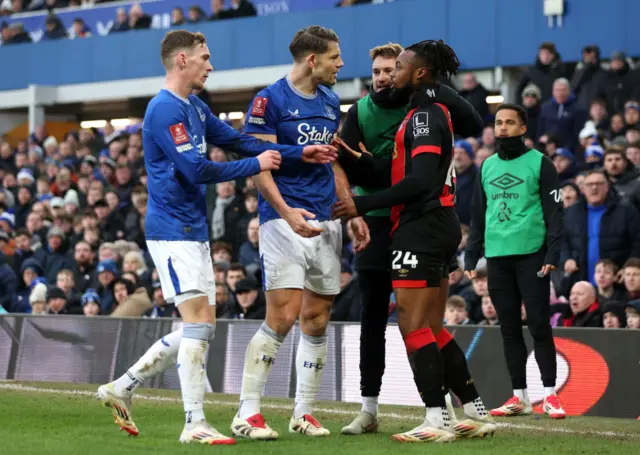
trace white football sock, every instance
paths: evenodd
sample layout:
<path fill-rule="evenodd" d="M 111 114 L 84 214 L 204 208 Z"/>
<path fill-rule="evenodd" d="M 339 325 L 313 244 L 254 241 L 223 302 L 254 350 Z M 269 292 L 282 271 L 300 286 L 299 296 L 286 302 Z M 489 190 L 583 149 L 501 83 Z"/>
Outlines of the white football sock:
<path fill-rule="evenodd" d="M 544 387 L 544 391 L 545 397 L 546 398 L 552 395 L 555 395 L 555 387 Z"/>
<path fill-rule="evenodd" d="M 240 408 L 238 412 L 238 418 L 245 419 L 260 413 L 260 399 L 267 381 L 277 353 L 285 338 L 285 335 L 280 335 L 267 326 L 266 322 L 264 322 L 248 344 L 245 356 L 244 368 L 240 398 Z"/>
<path fill-rule="evenodd" d="M 450 428 L 450 419 L 448 411 L 446 407 L 427 407 L 426 409 L 425 424 L 432 427 L 443 429 Z"/>
<path fill-rule="evenodd" d="M 377 396 L 375 397 L 362 397 L 362 411 L 367 412 L 374 415 L 375 416 L 377 416 L 378 412 L 378 398 Z"/>
<path fill-rule="evenodd" d="M 463 404 L 464 414 L 472 418 L 485 417 L 489 414 L 481 398 L 479 397 L 471 402 Z"/>
<path fill-rule="evenodd" d="M 328 348 L 327 341 L 327 335 L 317 336 L 312 336 L 302 333 L 296 356 L 296 366 L 297 382 L 294 415 L 295 419 L 301 417 L 305 414 L 312 414 L 313 403 L 320 387 L 325 366 Z"/>
<path fill-rule="evenodd" d="M 206 380 L 206 358 L 210 335 L 214 329 L 213 324 L 199 323 L 185 323 L 183 337 L 180 343 L 177 359 L 177 365 L 185 413 L 186 424 L 192 424 L 205 419 L 203 408 Z"/>
<path fill-rule="evenodd" d="M 530 401 L 529 398 L 527 389 L 526 388 L 524 389 L 514 389 L 514 396 L 518 397 L 520 400 L 528 403 Z"/>
<path fill-rule="evenodd" d="M 182 328 L 165 336 L 153 344 L 145 353 L 128 371 L 115 381 L 115 392 L 119 395 L 127 395 L 133 394 L 138 387 L 146 380 L 151 378 L 161 373 L 176 363 L 179 345 L 183 335 Z"/>

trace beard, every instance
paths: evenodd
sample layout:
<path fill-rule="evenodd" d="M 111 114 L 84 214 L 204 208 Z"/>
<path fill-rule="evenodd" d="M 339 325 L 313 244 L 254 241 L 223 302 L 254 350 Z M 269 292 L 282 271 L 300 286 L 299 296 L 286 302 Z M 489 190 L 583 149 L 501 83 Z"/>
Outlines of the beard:
<path fill-rule="evenodd" d="M 395 87 L 391 89 L 390 95 L 390 99 L 397 103 L 406 104 L 408 103 L 411 97 L 415 90 L 415 87 L 411 83 L 407 83 L 404 87 L 400 88 Z"/>

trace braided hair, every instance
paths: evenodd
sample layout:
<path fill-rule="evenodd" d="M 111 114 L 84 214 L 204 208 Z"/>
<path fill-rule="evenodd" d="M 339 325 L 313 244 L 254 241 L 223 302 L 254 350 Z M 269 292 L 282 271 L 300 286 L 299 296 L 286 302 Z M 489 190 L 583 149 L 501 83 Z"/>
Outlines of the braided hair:
<path fill-rule="evenodd" d="M 412 51 L 421 59 L 429 70 L 433 79 L 436 80 L 441 77 L 447 80 L 452 76 L 458 73 L 460 63 L 458 58 L 453 49 L 442 40 L 426 40 L 413 44 L 405 49 Z"/>

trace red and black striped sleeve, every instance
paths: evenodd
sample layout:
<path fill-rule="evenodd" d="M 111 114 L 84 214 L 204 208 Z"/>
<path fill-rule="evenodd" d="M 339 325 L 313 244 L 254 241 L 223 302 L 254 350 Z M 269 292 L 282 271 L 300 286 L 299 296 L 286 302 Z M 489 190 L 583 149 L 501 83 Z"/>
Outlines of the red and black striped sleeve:
<path fill-rule="evenodd" d="M 404 179 L 389 188 L 375 194 L 355 197 L 354 201 L 357 211 L 360 215 L 379 208 L 388 208 L 404 204 L 418 196 L 431 192 L 435 184 L 438 166 L 442 149 L 444 136 L 450 129 L 441 109 L 435 105 L 430 105 L 429 107 L 417 109 L 409 120 L 404 138 L 407 151 L 411 149 L 411 172 L 406 175 Z"/>

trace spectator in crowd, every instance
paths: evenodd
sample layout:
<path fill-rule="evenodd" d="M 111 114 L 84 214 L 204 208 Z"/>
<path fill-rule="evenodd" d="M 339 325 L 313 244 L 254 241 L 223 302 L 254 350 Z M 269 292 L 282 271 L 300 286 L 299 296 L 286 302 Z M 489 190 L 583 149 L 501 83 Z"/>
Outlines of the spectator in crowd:
<path fill-rule="evenodd" d="M 60 289 L 56 287 L 50 287 L 47 291 L 47 314 L 56 315 L 73 314 L 68 311 L 66 298 L 64 292 Z"/>
<path fill-rule="evenodd" d="M 640 216 L 634 207 L 620 202 L 614 192 L 610 191 L 608 182 L 603 171 L 590 169 L 584 182 L 584 197 L 565 211 L 565 235 L 561 262 L 564 262 L 564 270 L 570 281 L 564 285 L 566 289 L 574 281 L 589 281 L 593 283 L 596 264 L 602 259 L 609 259 L 620 268 L 631 257 L 640 257 Z"/>
<path fill-rule="evenodd" d="M 211 250 L 212 250 L 212 256 L 214 263 L 225 263 L 229 264 L 232 258 L 232 249 L 231 245 L 225 242 L 218 241 L 213 243 Z"/>
<path fill-rule="evenodd" d="M 116 10 L 116 19 L 112 27 L 109 32 L 110 33 L 124 32 L 129 30 L 129 19 L 126 12 L 124 8 L 121 7 Z M 109 132 L 109 128 L 105 125 L 105 140 L 108 136 Z M 107 125 L 112 128 L 111 124 Z"/>
<path fill-rule="evenodd" d="M 44 315 L 48 314 L 47 299 L 47 285 L 41 282 L 37 282 L 33 287 L 29 296 L 29 303 L 31 307 L 30 313 L 33 315 Z"/>
<path fill-rule="evenodd" d="M 610 148 L 605 152 L 604 159 L 604 168 L 607 177 L 612 187 L 620 198 L 622 202 L 634 205 L 640 211 L 640 173 L 630 161 L 626 157 L 624 150 L 617 148 Z"/>
<path fill-rule="evenodd" d="M 194 24 L 202 21 L 206 19 L 205 17 L 205 13 L 199 5 L 194 5 L 190 7 L 189 6 L 188 15 L 188 21 L 190 24 Z"/>
<path fill-rule="evenodd" d="M 625 155 L 628 161 L 632 163 L 635 167 L 635 171 L 640 171 L 640 141 L 636 141 L 629 144 L 625 151 Z"/>
<path fill-rule="evenodd" d="M 602 327 L 602 315 L 600 305 L 597 301 L 595 289 L 591 283 L 584 281 L 579 281 L 573 285 L 571 291 L 569 308 L 563 314 L 559 321 L 559 326 L 566 327 Z"/>
<path fill-rule="evenodd" d="M 527 69 L 524 73 L 519 83 L 516 92 L 519 99 L 522 95 L 524 88 L 531 83 L 535 84 L 540 90 L 542 95 L 541 102 L 547 102 L 552 97 L 552 85 L 556 79 L 565 77 L 565 71 L 559 54 L 554 43 L 550 42 L 545 42 L 540 45 L 535 64 Z"/>
<path fill-rule="evenodd" d="M 341 262 L 340 291 L 333 304 L 330 314 L 330 320 L 335 321 L 340 321 L 359 322 L 362 310 L 360 289 L 357 280 L 354 276 L 353 269 L 349 262 L 343 259 Z"/>
<path fill-rule="evenodd" d="M 8 26 L 7 39 L 3 38 L 3 45 L 13 44 L 28 43 L 34 42 L 33 41 L 29 34 L 25 30 L 23 24 L 19 22 L 15 22 Z"/>
<path fill-rule="evenodd" d="M 493 153 L 495 150 L 495 134 L 494 129 L 490 124 L 483 129 L 482 134 L 481 141 L 482 147 L 486 148 Z"/>
<path fill-rule="evenodd" d="M 601 99 L 596 99 L 591 102 L 589 109 L 589 117 L 591 122 L 590 126 L 592 127 L 591 132 L 586 137 L 605 133 L 609 128 L 609 120 L 606 102 Z M 585 127 L 589 124 L 587 123 Z"/>
<path fill-rule="evenodd" d="M 578 172 L 578 168 L 574 154 L 568 148 L 560 148 L 553 154 L 552 158 L 554 166 L 558 174 L 560 181 L 568 180 L 574 178 Z"/>
<path fill-rule="evenodd" d="M 172 9 L 171 16 L 171 25 L 174 26 L 181 26 L 185 24 L 186 20 L 184 15 L 184 11 L 182 7 L 175 7 Z"/>
<path fill-rule="evenodd" d="M 231 297 L 230 292 L 227 286 L 225 281 L 216 281 L 216 317 L 221 318 L 225 316 L 231 309 L 235 304 L 235 300 Z"/>
<path fill-rule="evenodd" d="M 611 116 L 609 130 L 608 138 L 613 144 L 621 138 L 626 141 L 624 138 L 626 130 L 623 115 L 619 113 L 615 113 L 615 114 Z"/>
<path fill-rule="evenodd" d="M 494 306 L 489 294 L 485 294 L 482 298 L 482 311 L 483 319 L 479 323 L 479 325 L 499 325 L 497 313 Z"/>
<path fill-rule="evenodd" d="M 75 18 L 72 23 L 73 29 L 73 38 L 87 38 L 92 36 L 92 32 L 88 25 L 84 21 L 82 18 Z"/>
<path fill-rule="evenodd" d="M 236 286 L 239 281 L 249 278 L 248 277 L 246 270 L 242 264 L 238 263 L 232 263 L 229 267 L 227 274 L 226 283 L 231 292 L 235 295 L 236 291 Z"/>
<path fill-rule="evenodd" d="M 630 80 L 628 76 L 630 71 L 630 67 L 626 59 L 626 54 L 623 52 L 613 52 L 611 59 L 610 69 L 607 73 L 606 78 L 603 82 L 599 94 L 607 103 L 608 112 L 614 113 L 623 111 L 624 105 L 631 92 Z"/>
<path fill-rule="evenodd" d="M 115 304 L 113 292 L 113 285 L 118 275 L 116 262 L 112 259 L 104 259 L 99 262 L 97 269 L 98 283 L 97 291 L 100 297 L 101 309 L 101 314 L 110 314 Z"/>
<path fill-rule="evenodd" d="M 579 106 L 575 96 L 571 93 L 569 81 L 563 77 L 553 82 L 552 98 L 544 103 L 542 106 L 538 122 L 537 133 L 541 135 L 552 133 L 556 134 L 563 145 L 573 151 L 577 150 L 578 144 L 578 136 L 588 118 L 586 109 Z"/>
<path fill-rule="evenodd" d="M 247 0 L 231 0 L 231 7 L 227 9 L 224 8 L 224 0 L 212 0 L 212 15 L 209 20 L 219 20 L 240 18 L 257 16 L 257 12 L 253 4 Z"/>
<path fill-rule="evenodd" d="M 602 259 L 597 262 L 595 270 L 595 284 L 597 288 L 597 298 L 600 303 L 604 304 L 609 301 L 626 301 L 625 291 L 617 286 L 618 276 L 618 271 L 619 269 L 614 262 L 608 259 Z"/>
<path fill-rule="evenodd" d="M 460 297 L 466 302 L 466 309 L 469 319 L 475 323 L 483 319 L 482 312 L 482 296 L 488 293 L 488 275 L 486 269 L 477 269 L 475 276 L 472 280 L 471 287 L 466 288 L 460 293 Z"/>
<path fill-rule="evenodd" d="M 152 307 L 147 310 L 143 313 L 144 317 L 156 318 L 161 317 L 170 317 L 175 318 L 180 316 L 175 305 L 168 303 L 164 298 L 160 282 L 157 280 L 152 283 Z M 216 315 L 219 316 L 218 312 L 220 303 L 219 304 L 218 295 L 220 289 L 216 285 Z M 224 290 L 226 293 L 226 285 Z"/>
<path fill-rule="evenodd" d="M 489 108 L 486 99 L 489 94 L 488 90 L 478 82 L 476 76 L 472 73 L 466 73 L 463 77 L 463 89 L 458 93 L 471 104 L 485 121 L 489 116 Z"/>
<path fill-rule="evenodd" d="M 247 270 L 252 269 L 257 270 L 260 266 L 261 263 L 259 250 L 259 222 L 258 217 L 254 217 L 249 223 L 247 229 L 247 241 L 240 246 L 239 253 L 239 261 Z"/>
<path fill-rule="evenodd" d="M 447 299 L 445 309 L 444 322 L 448 325 L 457 325 L 470 324 L 471 322 L 469 318 L 464 299 L 459 296 L 452 296 Z"/>
<path fill-rule="evenodd" d="M 588 108 L 597 97 L 607 75 L 606 71 L 601 67 L 600 54 L 600 48 L 595 45 L 588 45 L 583 48 L 582 53 L 582 61 L 578 64 L 571 80 L 571 88 L 573 92 L 578 98 L 579 105 L 584 108 Z"/>
<path fill-rule="evenodd" d="M 13 310 L 13 304 L 18 286 L 18 280 L 16 274 L 10 265 L 6 263 L 6 257 L 0 250 L 0 307 L 1 307 L 8 312 Z"/>
<path fill-rule="evenodd" d="M 139 3 L 134 3 L 129 10 L 129 29 L 134 30 L 149 29 L 151 26 L 151 16 L 144 13 L 142 8 Z"/>
<path fill-rule="evenodd" d="M 627 322 L 627 328 L 632 329 L 640 329 L 640 300 L 633 300 L 628 302 L 625 306 L 625 314 Z"/>
<path fill-rule="evenodd" d="M 449 274 L 449 296 L 454 295 L 460 295 L 463 291 L 471 286 L 469 280 L 464 276 L 463 269 L 463 260 L 459 258 L 459 268 Z"/>
<path fill-rule="evenodd" d="M 45 29 L 43 37 L 43 40 L 55 40 L 64 38 L 68 37 L 66 29 L 63 24 L 59 17 L 54 14 L 49 14 L 45 21 Z"/>
<path fill-rule="evenodd" d="M 626 261 L 623 267 L 623 280 L 627 295 L 625 300 L 632 300 L 640 298 L 640 259 L 637 257 L 632 257 Z"/>
<path fill-rule="evenodd" d="M 625 304 L 621 302 L 612 300 L 602 306 L 602 315 L 603 327 L 607 329 L 620 328 L 626 328 Z"/>
<path fill-rule="evenodd" d="M 529 84 L 522 90 L 522 104 L 525 108 L 527 112 L 527 131 L 525 134 L 526 138 L 537 139 L 538 137 L 538 121 L 541 109 L 541 91 L 535 84 Z"/>
<path fill-rule="evenodd" d="M 465 140 L 460 140 L 455 142 L 454 147 L 454 164 L 456 175 L 456 211 L 461 223 L 469 225 L 470 221 L 470 212 L 471 200 L 475 186 L 478 170 L 474 164 L 474 154 L 471 144 Z"/>
<path fill-rule="evenodd" d="M 640 125 L 640 103 L 635 100 L 630 100 L 625 103 L 624 110 L 624 117 L 625 125 L 627 129 L 632 128 L 637 129 Z"/>
<path fill-rule="evenodd" d="M 256 189 L 249 189 L 245 188 L 243 191 L 244 195 L 244 204 L 245 214 L 242 218 L 238 220 L 237 225 L 238 232 L 243 232 L 247 233 L 248 223 L 254 218 L 258 216 L 258 193 Z"/>
<path fill-rule="evenodd" d="M 153 306 L 145 288 L 140 285 L 135 274 L 124 274 L 113 282 L 113 293 L 115 304 L 110 316 L 115 317 L 139 317 L 152 308 Z"/>
<path fill-rule="evenodd" d="M 212 237 L 213 241 L 223 241 L 230 244 L 233 252 L 237 252 L 241 242 L 238 241 L 242 238 L 235 228 L 237 223 L 245 214 L 243 201 L 236 191 L 235 182 L 224 182 L 216 185 L 216 192 L 217 196 L 215 201 L 211 223 Z"/>
<path fill-rule="evenodd" d="M 596 140 L 586 147 L 584 154 L 584 159 L 587 168 L 592 169 L 601 167 L 603 162 L 604 156 L 604 151 L 603 147 Z"/>
<path fill-rule="evenodd" d="M 93 289 L 88 289 L 82 296 L 81 301 L 82 311 L 85 316 L 96 316 L 100 314 L 101 307 L 100 306 L 100 299 L 98 293 Z"/>
<path fill-rule="evenodd" d="M 235 287 L 237 303 L 223 317 L 229 319 L 245 319 L 262 320 L 266 315 L 266 302 L 263 294 L 260 290 L 258 284 L 252 279 L 243 279 L 239 281 Z"/>
<path fill-rule="evenodd" d="M 76 292 L 74 278 L 73 274 L 71 270 L 60 270 L 57 275 L 56 282 L 56 287 L 60 289 L 64 292 L 66 301 L 68 306 L 76 308 L 80 306 L 80 302 L 81 296 Z"/>
<path fill-rule="evenodd" d="M 477 169 L 480 169 L 484 160 L 485 160 L 493 154 L 492 150 L 489 149 L 484 147 L 479 147 L 477 151 L 475 153 L 474 159 L 474 163 Z"/>
<path fill-rule="evenodd" d="M 570 181 L 571 182 L 563 182 L 561 187 L 563 196 L 563 207 L 565 210 L 575 204 L 578 200 L 580 196 L 580 190 L 576 184 Z"/>

